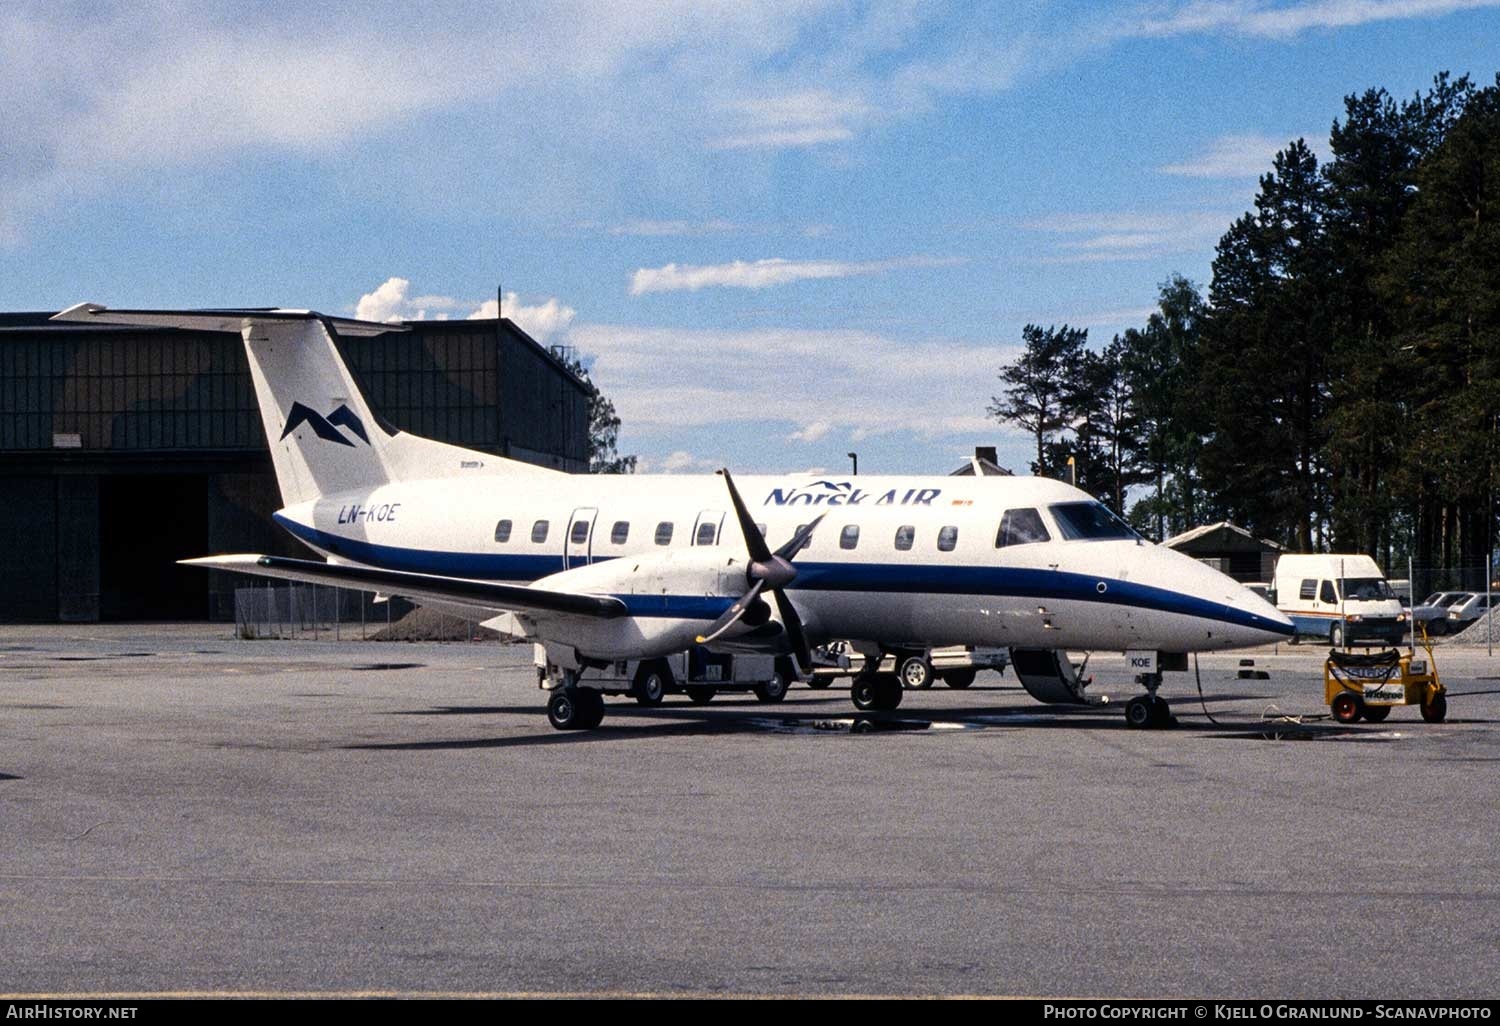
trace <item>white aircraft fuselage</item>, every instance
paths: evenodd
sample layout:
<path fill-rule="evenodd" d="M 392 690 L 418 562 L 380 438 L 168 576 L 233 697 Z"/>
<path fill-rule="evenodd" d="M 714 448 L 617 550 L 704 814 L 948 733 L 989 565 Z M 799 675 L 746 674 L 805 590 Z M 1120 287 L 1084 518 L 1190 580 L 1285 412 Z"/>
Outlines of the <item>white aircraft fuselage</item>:
<path fill-rule="evenodd" d="M 825 515 L 796 561 L 797 577 L 787 588 L 814 639 L 844 638 L 889 644 L 972 645 L 1113 650 L 1205 651 L 1268 643 L 1288 636 L 1288 623 L 1271 606 L 1226 576 L 1182 554 L 1133 538 L 1068 540 L 1051 507 L 1096 501 L 1067 484 L 1034 477 L 801 476 L 736 478 L 749 512 L 774 547 L 821 513 Z M 296 537 L 333 560 L 416 573 L 511 582 L 547 582 L 561 587 L 608 579 L 622 570 L 600 564 L 682 550 L 700 558 L 744 549 L 722 478 L 715 476 L 552 476 L 536 482 L 478 475 L 411 481 L 331 495 L 283 509 L 275 519 Z M 677 594 L 623 595 L 635 616 L 713 621 L 734 599 L 709 585 Z M 1018 509 L 1037 510 L 1051 541 L 996 545 L 1003 514 Z M 510 521 L 504 541 L 496 541 L 500 521 Z M 603 659 L 635 654 L 601 650 Z"/>

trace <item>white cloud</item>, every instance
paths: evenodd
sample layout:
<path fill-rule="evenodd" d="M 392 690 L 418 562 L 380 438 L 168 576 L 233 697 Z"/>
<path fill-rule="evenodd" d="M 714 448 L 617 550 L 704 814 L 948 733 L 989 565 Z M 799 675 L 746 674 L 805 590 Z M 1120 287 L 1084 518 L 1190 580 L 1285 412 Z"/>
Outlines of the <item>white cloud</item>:
<path fill-rule="evenodd" d="M 1214 140 L 1200 153 L 1183 161 L 1162 166 L 1158 170 L 1163 173 L 1177 176 L 1216 179 L 1254 179 L 1271 171 L 1274 155 L 1290 145 L 1297 136 L 1286 136 L 1250 133 L 1224 134 Z M 1305 140 L 1315 140 L 1320 137 L 1315 133 L 1305 133 L 1300 136 Z M 1309 147 L 1316 151 L 1319 147 L 1310 142 Z"/>
<path fill-rule="evenodd" d="M 409 280 L 393 276 L 371 292 L 361 296 L 355 307 L 355 315 L 357 319 L 376 322 L 390 322 L 404 320 L 407 316 L 407 292 L 410 286 Z"/>
<path fill-rule="evenodd" d="M 712 472 L 725 466 L 723 461 L 704 459 L 682 450 L 675 450 L 659 460 L 639 459 L 636 470 L 641 473 L 686 474 Z"/>
<path fill-rule="evenodd" d="M 881 435 L 905 434 L 924 439 L 955 436 L 972 444 L 989 444 L 1012 433 L 983 413 L 997 387 L 999 367 L 1018 353 L 1018 345 L 942 340 L 909 342 L 863 331 L 770 329 L 750 331 L 680 329 L 581 324 L 569 331 L 568 341 L 595 358 L 590 375 L 610 397 L 631 439 L 668 436 L 681 429 L 712 425 L 717 431 L 750 427 L 764 451 L 758 463 L 767 467 L 786 466 L 786 442 L 825 446 L 841 431 L 855 440 Z"/>
<path fill-rule="evenodd" d="M 362 296 L 354 307 L 357 319 L 384 322 L 427 319 L 430 312 L 435 312 L 435 319 L 446 320 L 452 312 L 467 310 L 466 320 L 496 318 L 501 307 L 497 299 L 478 301 L 439 295 L 425 295 L 409 299 L 410 283 L 408 279 L 393 276 L 373 291 Z M 577 312 L 552 296 L 536 304 L 524 304 L 516 292 L 506 292 L 504 296 L 503 314 L 538 341 L 545 343 L 568 328 Z"/>
<path fill-rule="evenodd" d="M 1227 229 L 1237 215 L 1226 211 L 1105 212 L 1090 214 L 1065 213 L 1033 220 L 1022 225 L 1024 229 L 1055 236 L 1054 250 L 1041 258 L 1043 263 L 1060 264 L 1093 263 L 1152 259 L 1165 255 L 1200 251 L 1212 247 Z"/>
<path fill-rule="evenodd" d="M 818 420 L 808 424 L 788 435 L 788 441 L 799 441 L 811 444 L 819 441 L 833 430 L 833 425 L 827 421 Z"/>
<path fill-rule="evenodd" d="M 736 101 L 726 106 L 725 117 L 738 126 L 736 131 L 710 139 L 710 149 L 777 149 L 813 146 L 852 139 L 855 134 L 854 127 L 869 119 L 874 110 L 859 96 L 839 96 L 825 90 L 811 90 L 781 95 Z"/>
<path fill-rule="evenodd" d="M 633 219 L 610 225 L 606 230 L 609 235 L 643 237 L 694 237 L 738 233 L 744 230 L 742 226 L 726 220 L 712 219 L 704 221 L 674 220 Z"/>
<path fill-rule="evenodd" d="M 1318 0 L 1280 4 L 1256 0 L 1193 0 L 1167 8 L 1164 12 L 1142 15 L 1135 23 L 1135 31 L 1142 36 L 1174 36 L 1188 34 L 1219 33 L 1272 38 L 1290 38 L 1310 30 L 1347 28 L 1374 22 L 1438 17 L 1465 10 L 1497 6 L 1498 0 Z"/>
<path fill-rule="evenodd" d="M 695 158 L 756 164 L 766 150 L 829 147 L 894 123 L 927 116 L 953 97 L 994 95 L 1131 39 L 1230 34 L 1276 39 L 1379 21 L 1427 19 L 1494 4 L 1500 0 L 1197 0 L 1071 10 L 1040 0 L 984 5 L 849 5 L 833 0 L 753 0 L 727 5 L 678 0 L 630 0 L 585 6 L 519 0 L 505 5 L 398 6 L 376 1 L 321 9 L 317 18 L 293 18 L 282 4 L 238 4 L 225 0 L 98 0 L 84 6 L 21 0 L 0 6 L 0 94 L 12 100 L 1 108 L 0 236 L 14 240 L 27 223 L 61 204 L 129 188 L 148 192 L 158 171 L 295 161 L 393 186 L 423 195 L 440 172 L 455 123 L 478 135 L 503 129 L 507 150 L 517 140 L 546 170 L 510 167 L 523 196 L 574 186 L 592 197 L 602 183 L 580 170 L 604 166 L 645 174 L 633 187 L 671 190 L 707 180 Z M 389 156 L 405 144 L 420 153 L 419 171 Z"/>
<path fill-rule="evenodd" d="M 553 296 L 538 304 L 529 305 L 522 303 L 516 293 L 507 291 L 504 295 L 503 309 L 496 300 L 486 300 L 469 315 L 469 319 L 494 318 L 501 312 L 535 339 L 545 343 L 569 326 L 577 314 L 574 308 L 564 305 Z"/>
<path fill-rule="evenodd" d="M 693 291 L 708 287 L 759 289 L 806 280 L 841 278 L 882 273 L 901 268 L 948 266 L 963 262 L 955 258 L 914 257 L 905 259 L 866 262 L 791 260 L 776 258 L 748 261 L 738 260 L 725 264 L 700 266 L 671 263 L 659 268 L 639 268 L 631 277 L 630 294 L 638 296 L 654 292 Z"/>

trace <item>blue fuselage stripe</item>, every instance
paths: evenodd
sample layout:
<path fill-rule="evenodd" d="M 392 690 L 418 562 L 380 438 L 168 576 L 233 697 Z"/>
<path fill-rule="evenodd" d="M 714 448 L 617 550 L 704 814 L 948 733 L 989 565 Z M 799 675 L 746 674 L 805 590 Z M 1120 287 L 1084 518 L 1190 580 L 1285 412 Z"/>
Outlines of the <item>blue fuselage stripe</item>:
<path fill-rule="evenodd" d="M 1290 627 L 1255 613 L 1172 590 L 1091 575 L 1061 571 L 977 565 L 817 562 L 797 561 L 798 578 L 788 588 L 794 591 L 941 594 L 1095 602 L 1184 615 L 1286 635 L 1293 633 Z M 317 548 L 365 564 L 395 570 L 480 580 L 531 582 L 564 569 L 561 554 L 491 554 L 433 551 L 387 546 L 331 534 L 275 514 L 275 519 L 294 535 Z M 733 602 L 729 597 L 618 595 L 635 615 L 715 619 Z"/>

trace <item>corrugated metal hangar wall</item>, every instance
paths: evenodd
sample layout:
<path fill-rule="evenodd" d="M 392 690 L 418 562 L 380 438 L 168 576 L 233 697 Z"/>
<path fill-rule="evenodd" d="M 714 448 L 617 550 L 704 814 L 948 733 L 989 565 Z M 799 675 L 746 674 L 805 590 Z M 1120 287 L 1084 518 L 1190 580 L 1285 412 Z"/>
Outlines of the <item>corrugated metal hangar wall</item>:
<path fill-rule="evenodd" d="M 217 552 L 257 551 L 304 556 L 309 554 L 270 521 L 280 502 L 240 338 L 235 334 L 48 323 L 45 312 L 0 315 L 0 621 L 65 621 L 233 618 L 233 577 L 179 568 L 174 560 Z M 588 390 L 560 360 L 508 320 L 408 322 L 409 332 L 341 340 L 341 347 L 374 408 L 396 427 L 459 445 L 574 472 L 587 470 Z"/>

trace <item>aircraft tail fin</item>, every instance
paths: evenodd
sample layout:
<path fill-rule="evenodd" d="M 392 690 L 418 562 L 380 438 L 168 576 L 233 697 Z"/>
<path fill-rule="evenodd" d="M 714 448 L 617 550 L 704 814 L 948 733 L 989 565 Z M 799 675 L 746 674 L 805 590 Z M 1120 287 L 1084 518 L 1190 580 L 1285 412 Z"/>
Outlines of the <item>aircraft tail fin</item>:
<path fill-rule="evenodd" d="M 328 317 L 311 311 L 235 309 L 178 311 L 114 310 L 91 304 L 80 304 L 54 316 L 58 320 L 236 332 L 241 335 L 283 501 L 288 506 L 325 495 L 404 480 L 458 476 L 467 473 L 518 473 L 549 476 L 553 471 L 401 432 L 373 412 L 348 367 L 338 346 L 338 336 L 366 336 L 407 329 L 402 326 Z"/>

